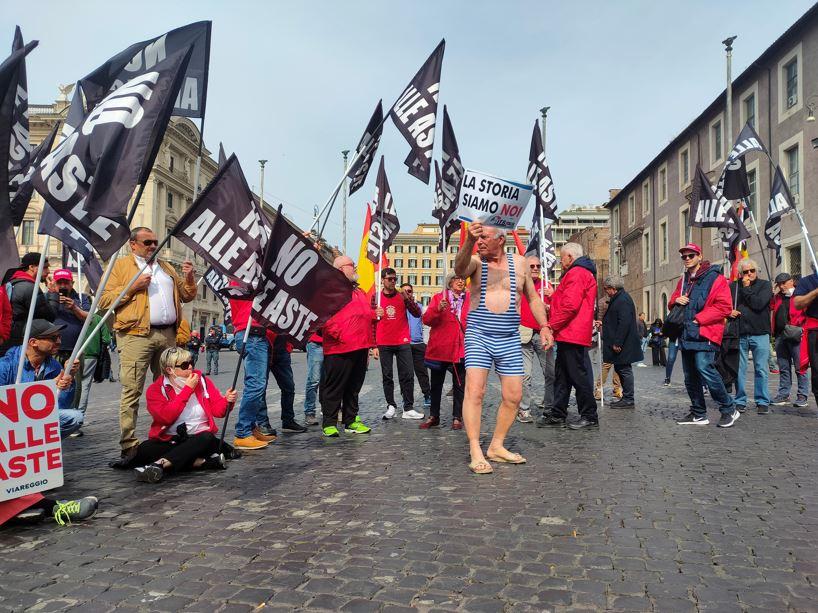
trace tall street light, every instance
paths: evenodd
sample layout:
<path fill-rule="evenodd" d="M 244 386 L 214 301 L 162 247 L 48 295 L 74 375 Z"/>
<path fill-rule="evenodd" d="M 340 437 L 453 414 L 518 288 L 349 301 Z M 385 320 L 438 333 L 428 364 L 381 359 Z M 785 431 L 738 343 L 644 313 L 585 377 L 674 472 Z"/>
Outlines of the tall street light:
<path fill-rule="evenodd" d="M 542 119 L 542 126 L 541 126 L 543 146 L 543 152 L 547 159 L 546 148 L 546 128 L 547 114 L 550 108 L 549 106 L 546 106 L 540 109 Z"/>
<path fill-rule="evenodd" d="M 348 184 L 345 179 L 343 186 L 342 215 L 342 249 L 344 254 L 347 255 L 347 200 Z M 342 150 L 343 162 L 343 168 L 345 177 L 348 167 L 348 158 L 349 150 Z"/>

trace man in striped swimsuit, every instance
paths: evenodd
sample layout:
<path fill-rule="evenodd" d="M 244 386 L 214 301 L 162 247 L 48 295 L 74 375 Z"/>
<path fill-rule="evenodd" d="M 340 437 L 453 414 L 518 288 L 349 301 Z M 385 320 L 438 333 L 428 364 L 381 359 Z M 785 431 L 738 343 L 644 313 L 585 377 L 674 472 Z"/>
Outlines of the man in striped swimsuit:
<path fill-rule="evenodd" d="M 465 348 L 466 384 L 463 405 L 464 424 L 469 441 L 471 461 L 469 467 L 474 473 L 483 474 L 494 472 L 487 460 L 519 464 L 526 462 L 522 455 L 505 450 L 504 440 L 516 417 L 522 395 L 523 363 L 519 333 L 520 315 L 519 304 L 522 299 L 528 300 L 534 318 L 543 329 L 541 339 L 545 351 L 553 345 L 553 339 L 547 325 L 546 312 L 523 256 L 504 253 L 506 235 L 504 231 L 474 222 L 469 227 L 468 233 L 455 261 L 455 274 L 470 278 L 470 310 L 466 324 Z M 485 457 L 480 446 L 479 439 L 482 407 L 489 371 L 493 365 L 500 379 L 502 400 L 498 411 L 495 431 Z M 476 243 L 478 255 L 471 255 Z"/>

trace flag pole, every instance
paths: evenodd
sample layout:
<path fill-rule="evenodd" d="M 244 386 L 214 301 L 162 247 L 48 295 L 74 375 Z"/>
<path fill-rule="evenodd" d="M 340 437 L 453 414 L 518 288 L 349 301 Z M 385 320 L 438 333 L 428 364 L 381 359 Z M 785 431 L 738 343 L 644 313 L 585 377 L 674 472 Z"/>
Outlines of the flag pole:
<path fill-rule="evenodd" d="M 324 216 L 325 212 L 328 216 L 330 212 L 326 210 L 333 205 L 344 183 L 348 177 L 349 170 L 353 168 L 355 164 L 363 152 L 363 148 L 361 151 L 357 151 L 353 157 L 342 177 L 326 202 L 320 210 L 318 215 L 314 220 L 308 231 L 312 232 L 317 224 L 319 219 Z M 383 126 L 385 120 L 381 122 L 380 126 Z"/>
<path fill-rule="evenodd" d="M 808 230 L 801 214 L 796 205 L 793 209 L 797 217 L 809 251 L 813 266 L 814 271 L 818 273 L 818 259 L 816 259 L 816 254 L 809 236 Z"/>
<path fill-rule="evenodd" d="M 20 385 L 26 354 L 26 349 L 30 336 L 31 328 L 37 300 L 40 293 L 40 281 L 42 274 L 50 243 L 51 235 L 46 235 L 45 243 L 39 259 L 37 272 L 34 281 L 33 290 L 28 312 L 27 317 L 18 365 L 15 383 Z"/>
<path fill-rule="evenodd" d="M 81 258 L 78 253 L 75 252 L 74 256 L 76 257 L 77 265 L 77 284 L 79 290 L 80 302 L 82 302 L 82 281 L 81 262 Z"/>
<path fill-rule="evenodd" d="M 543 273 L 545 267 L 544 227 L 544 223 L 542 207 L 540 207 L 539 224 L 539 231 L 540 235 L 539 239 L 540 247 L 540 263 L 541 267 L 540 272 L 540 297 L 544 304 L 544 291 L 546 282 Z"/>
<path fill-rule="evenodd" d="M 599 364 L 600 370 L 599 374 L 600 380 L 600 408 L 604 409 L 604 391 L 603 368 L 603 347 L 602 330 L 601 325 L 598 331 L 598 346 Z"/>
<path fill-rule="evenodd" d="M 772 282 L 772 277 L 768 263 L 764 254 L 764 249 L 761 241 L 760 236 L 759 228 L 755 219 L 752 209 L 744 201 L 744 205 L 748 212 L 756 233 L 757 240 L 759 245 L 760 252 L 760 256 L 764 264 L 768 279 Z"/>
<path fill-rule="evenodd" d="M 251 311 L 248 315 L 248 319 L 243 338 L 242 349 L 239 355 L 239 359 L 234 374 L 231 389 L 235 390 L 238 378 L 246 353 L 247 344 L 251 327 L 252 317 L 252 306 Z M 227 425 L 230 414 L 236 402 L 228 403 L 223 422 L 219 440 L 219 452 L 222 452 Z"/>
<path fill-rule="evenodd" d="M 378 264 L 379 272 L 378 276 L 377 305 L 380 309 L 381 304 L 382 284 L 382 269 L 383 253 L 382 255 L 383 247 L 383 207 L 381 207 L 380 217 L 379 238 L 379 253 Z"/>

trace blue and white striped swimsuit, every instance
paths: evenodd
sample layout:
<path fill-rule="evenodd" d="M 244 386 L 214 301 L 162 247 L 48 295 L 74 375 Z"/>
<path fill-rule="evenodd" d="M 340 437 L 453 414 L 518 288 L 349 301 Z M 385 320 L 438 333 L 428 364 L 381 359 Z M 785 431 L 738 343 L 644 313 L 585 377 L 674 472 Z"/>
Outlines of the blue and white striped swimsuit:
<path fill-rule="evenodd" d="M 485 301 L 488 272 L 488 264 L 482 261 L 480 298 L 478 307 L 468 315 L 465 337 L 465 367 L 490 370 L 493 362 L 498 375 L 517 376 L 524 376 L 523 361 L 519 331 L 520 317 L 516 307 L 517 296 L 516 279 L 513 254 L 507 254 L 510 283 L 510 297 L 508 309 L 503 313 L 494 313 L 487 308 Z"/>

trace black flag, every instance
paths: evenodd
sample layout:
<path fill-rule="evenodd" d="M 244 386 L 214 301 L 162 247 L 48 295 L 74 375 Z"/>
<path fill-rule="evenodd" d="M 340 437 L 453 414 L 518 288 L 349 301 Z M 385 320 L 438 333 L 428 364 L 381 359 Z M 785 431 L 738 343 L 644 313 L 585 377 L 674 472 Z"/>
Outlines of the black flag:
<path fill-rule="evenodd" d="M 768 247 L 775 251 L 777 264 L 781 265 L 781 221 L 783 216 L 795 209 L 794 200 L 780 167 L 776 166 L 769 205 L 767 220 L 765 224 L 764 233 Z"/>
<path fill-rule="evenodd" d="M 451 218 L 459 203 L 459 197 L 464 171 L 457 143 L 447 110 L 444 104 L 443 126 L 441 184 L 442 194 L 442 207 L 436 208 L 433 214 L 442 225 L 447 219 Z"/>
<path fill-rule="evenodd" d="M 353 287 L 346 277 L 323 258 L 308 239 L 285 219 L 279 208 L 265 255 L 263 279 L 252 305 L 252 317 L 270 327 L 278 333 L 290 336 L 297 344 L 304 345 L 312 332 L 319 328 L 333 315 L 350 301 Z"/>
<path fill-rule="evenodd" d="M 735 209 L 729 206 L 729 201 L 726 213 L 726 220 L 724 224 L 718 227 L 718 232 L 721 238 L 723 247 L 728 256 L 731 265 L 735 263 L 739 257 L 741 243 L 751 236 L 746 227 L 739 217 Z"/>
<path fill-rule="evenodd" d="M 348 194 L 351 195 L 363 186 L 373 162 L 382 134 L 383 118 L 382 100 L 379 101 L 356 149 L 356 154 L 361 153 L 355 163 L 349 169 L 347 174 L 351 177 Z"/>
<path fill-rule="evenodd" d="M 445 46 L 445 38 L 439 44 L 407 86 L 390 111 L 390 115 L 398 129 L 410 145 L 411 151 L 405 162 L 411 175 L 428 184 L 430 176 L 441 69 Z"/>
<path fill-rule="evenodd" d="M 748 121 L 742 129 L 737 138 L 736 142 L 727 157 L 728 162 L 743 156 L 750 151 L 759 151 L 766 154 L 768 153 L 766 148 L 750 122 Z"/>
<path fill-rule="evenodd" d="M 447 205 L 444 193 L 443 181 L 438 163 L 435 160 L 435 208 L 432 215 L 438 219 L 441 235 L 438 244 L 437 252 L 444 252 L 444 235 L 446 245 L 450 244 L 450 237 L 461 228 L 460 221 L 454 216 L 439 215 L 439 211 L 445 211 Z"/>
<path fill-rule="evenodd" d="M 18 69 L 16 88 L 8 93 L 13 99 L 13 112 L 9 146 L 8 174 L 9 184 L 9 198 L 13 203 L 30 162 L 31 149 L 29 135 L 28 101 L 26 67 L 24 58 L 20 63 Z M 18 25 L 15 30 L 12 48 L 12 52 L 23 49 L 24 45 L 21 31 Z M 18 221 L 15 225 L 19 225 Z"/>
<path fill-rule="evenodd" d="M 269 232 L 267 218 L 260 209 L 251 192 L 236 156 L 232 154 L 196 200 L 185 213 L 170 233 L 203 258 L 216 270 L 239 283 L 242 289 L 247 290 L 257 288 L 260 281 L 264 252 Z"/>
<path fill-rule="evenodd" d="M 96 257 L 92 255 L 90 261 L 82 258 L 82 267 L 78 266 L 77 254 L 73 252 L 68 248 L 67 244 L 63 243 L 62 248 L 62 268 L 67 269 L 74 273 L 81 272 L 88 285 L 89 289 L 94 293 L 96 293 L 99 283 L 103 273 L 102 267 Z"/>
<path fill-rule="evenodd" d="M 553 236 L 553 231 L 550 223 L 545 230 L 543 248 L 543 264 L 545 271 L 550 271 L 557 262 L 558 258 L 555 252 L 555 246 Z"/>
<path fill-rule="evenodd" d="M 81 257 L 86 265 L 89 284 L 95 292 L 102 274 L 102 269 L 95 255 L 91 246 L 78 230 L 73 227 L 54 210 L 48 203 L 44 203 L 40 219 L 38 234 L 49 235 L 62 243 L 64 248 L 69 249 Z"/>
<path fill-rule="evenodd" d="M 727 200 L 739 200 L 749 197 L 750 189 L 746 171 L 745 154 L 751 151 L 757 151 L 767 154 L 767 150 L 750 122 L 747 122 L 739 134 L 735 143 L 727 157 L 724 169 L 717 183 L 718 189 Z"/>
<path fill-rule="evenodd" d="M 143 73 L 115 90 L 91 110 L 76 129 L 49 154 L 34 174 L 34 187 L 55 210 L 62 217 L 82 234 L 106 261 L 128 240 L 127 208 L 137 185 L 146 181 L 161 143 L 191 52 L 189 47 L 154 65 L 151 71 Z"/>
<path fill-rule="evenodd" d="M 218 160 L 218 168 L 220 169 L 224 166 L 227 161 L 227 157 L 221 141 L 219 145 Z"/>
<path fill-rule="evenodd" d="M 400 229 L 400 225 L 385 170 L 383 155 L 380 162 L 376 185 L 376 207 L 371 216 L 369 236 L 367 247 L 367 256 L 376 266 L 380 265 L 382 254 L 387 251 Z"/>
<path fill-rule="evenodd" d="M 178 28 L 157 37 L 131 45 L 78 82 L 85 99 L 86 108 L 90 110 L 102 101 L 109 93 L 126 83 L 155 69 L 161 62 L 177 53 L 192 47 L 190 59 L 183 72 L 182 79 L 172 111 L 172 115 L 199 118 L 204 118 L 207 92 L 211 29 L 212 21 L 201 21 Z"/>
<path fill-rule="evenodd" d="M 37 46 L 38 42 L 34 41 L 20 49 L 14 50 L 11 54 L 0 66 L 0 271 L 4 276 L 9 269 L 19 266 L 19 257 L 12 222 L 12 217 L 10 209 L 11 203 L 9 196 L 9 173 L 10 151 L 13 140 L 14 110 L 17 93 L 17 85 L 21 67 L 28 52 Z"/>
<path fill-rule="evenodd" d="M 11 203 L 11 212 L 13 223 L 16 227 L 21 224 L 32 196 L 34 190 L 32 179 L 35 171 L 42 162 L 46 155 L 50 153 L 60 125 L 57 121 L 49 134 L 30 152 L 30 162 L 18 184 L 17 194 Z"/>
<path fill-rule="evenodd" d="M 538 121 L 535 121 L 530 148 L 529 161 L 527 176 L 529 182 L 534 186 L 534 190 L 536 207 L 541 208 L 544 218 L 553 221 L 557 220 L 557 210 L 556 197 L 552 178 L 544 152 L 542 139 Z M 536 224 L 539 225 L 539 213 Z"/>
<path fill-rule="evenodd" d="M 697 164 L 691 195 L 691 208 L 690 225 L 694 227 L 714 227 L 718 228 L 729 227 L 733 222 L 728 212 L 733 210 L 728 200 L 722 196 L 716 194 L 700 165 Z"/>
<path fill-rule="evenodd" d="M 208 268 L 203 277 L 204 281 L 221 303 L 222 303 L 224 311 L 224 321 L 225 325 L 229 325 L 232 321 L 232 312 L 230 307 L 229 298 L 222 293 L 222 290 L 228 286 L 229 282 L 229 278 L 212 267 Z"/>

